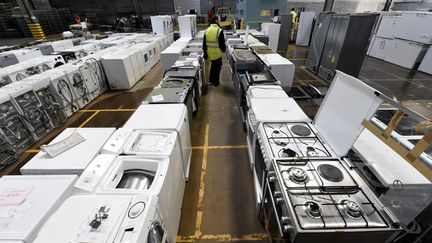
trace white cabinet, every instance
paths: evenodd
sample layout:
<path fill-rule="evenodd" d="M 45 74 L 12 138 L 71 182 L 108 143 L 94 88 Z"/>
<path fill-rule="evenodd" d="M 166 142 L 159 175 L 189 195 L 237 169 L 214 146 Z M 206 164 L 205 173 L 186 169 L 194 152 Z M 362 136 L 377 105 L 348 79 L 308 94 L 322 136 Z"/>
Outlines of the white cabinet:
<path fill-rule="evenodd" d="M 378 30 L 377 31 L 376 36 L 386 38 L 394 38 L 398 30 L 400 24 L 401 16 L 385 15 L 384 14 L 381 18 Z"/>
<path fill-rule="evenodd" d="M 432 74 L 432 47 L 429 47 L 429 49 L 426 54 L 421 63 L 418 70 L 429 74 Z"/>
<path fill-rule="evenodd" d="M 296 45 L 303 46 L 308 46 L 311 35 L 315 13 L 314 11 L 309 11 L 305 12 L 301 12 L 300 17 L 299 25 L 297 35 L 296 41 Z"/>
<path fill-rule="evenodd" d="M 413 69 L 417 63 L 421 62 L 422 57 L 424 56 L 427 50 L 428 46 L 415 42 L 398 39 L 394 39 L 390 49 L 387 52 L 385 60 L 389 62 L 409 69 Z"/>
<path fill-rule="evenodd" d="M 269 69 L 276 78 L 281 82 L 281 86 L 285 89 L 289 89 L 292 87 L 292 83 L 293 81 L 295 69 L 295 65 L 287 59 L 278 54 L 259 54 L 258 56 L 264 63 Z"/>
<path fill-rule="evenodd" d="M 386 58 L 393 48 L 394 44 L 394 40 L 393 39 L 383 38 L 376 36 L 375 36 L 372 43 L 371 44 L 369 55 L 370 56 L 381 59 L 386 60 Z"/>
<path fill-rule="evenodd" d="M 401 17 L 397 26 L 397 31 L 395 37 L 407 40 L 415 41 L 421 43 L 428 44 L 432 44 L 432 13 L 428 12 L 417 12 L 403 11 Z"/>
<path fill-rule="evenodd" d="M 159 15 L 157 16 L 151 16 L 151 21 L 153 34 L 157 36 L 163 36 L 167 35 L 173 31 L 173 25 L 171 16 L 167 15 Z"/>
<path fill-rule="evenodd" d="M 180 37 L 194 37 L 197 32 L 196 19 L 196 15 L 186 15 L 182 16 L 179 16 L 178 19 L 179 29 L 180 33 Z"/>

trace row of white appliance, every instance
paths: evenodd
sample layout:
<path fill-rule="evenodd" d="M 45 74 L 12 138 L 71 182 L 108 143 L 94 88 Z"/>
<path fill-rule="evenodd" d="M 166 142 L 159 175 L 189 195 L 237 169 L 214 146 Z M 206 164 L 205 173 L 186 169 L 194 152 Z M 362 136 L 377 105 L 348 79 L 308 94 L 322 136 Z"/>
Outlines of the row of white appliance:
<path fill-rule="evenodd" d="M 31 160 L 20 169 L 23 176 L 7 176 L 0 179 L 0 210 L 8 219 L 2 226 L 2 240 L 26 242 L 149 242 L 175 242 L 181 214 L 181 208 L 186 180 L 186 169 L 191 157 L 191 146 L 186 108 L 183 104 L 161 105 L 142 104 L 122 128 L 67 128 Z"/>
<path fill-rule="evenodd" d="M 432 13 L 428 12 L 410 11 L 399 11 L 395 12 L 386 12 L 381 14 L 380 18 L 371 41 L 368 52 L 369 56 L 375 57 L 400 66 L 410 69 L 417 69 L 427 73 L 432 74 L 432 53 L 431 49 L 432 39 L 432 32 L 429 27 L 432 23 Z"/>

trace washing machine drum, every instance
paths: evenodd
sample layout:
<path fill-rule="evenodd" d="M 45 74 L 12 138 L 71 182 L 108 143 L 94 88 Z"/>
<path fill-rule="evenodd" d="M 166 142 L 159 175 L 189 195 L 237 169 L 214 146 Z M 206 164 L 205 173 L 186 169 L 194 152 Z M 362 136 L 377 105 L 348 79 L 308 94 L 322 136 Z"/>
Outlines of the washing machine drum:
<path fill-rule="evenodd" d="M 165 235 L 165 231 L 164 229 L 159 222 L 153 222 L 153 223 L 150 229 L 147 239 L 147 243 L 169 243 L 168 239 L 167 239 L 163 236 Z"/>
<path fill-rule="evenodd" d="M 150 171 L 142 169 L 131 169 L 129 170 L 125 170 L 121 179 L 116 188 L 123 189 L 141 190 L 145 190 L 149 189 L 154 179 L 155 175 L 154 171 Z"/>

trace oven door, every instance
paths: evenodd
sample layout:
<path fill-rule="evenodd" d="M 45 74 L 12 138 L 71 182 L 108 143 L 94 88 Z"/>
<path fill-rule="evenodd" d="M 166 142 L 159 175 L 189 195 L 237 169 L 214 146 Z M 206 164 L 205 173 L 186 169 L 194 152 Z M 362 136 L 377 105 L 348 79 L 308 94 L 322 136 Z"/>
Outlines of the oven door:
<path fill-rule="evenodd" d="M 281 221 L 282 210 L 278 204 L 280 199 L 275 196 L 273 183 L 267 177 L 267 172 L 264 181 L 263 193 L 263 197 L 261 201 L 261 206 L 259 212 L 259 217 L 260 221 L 264 224 L 265 229 L 272 239 L 283 239 L 284 237 L 283 225 Z"/>

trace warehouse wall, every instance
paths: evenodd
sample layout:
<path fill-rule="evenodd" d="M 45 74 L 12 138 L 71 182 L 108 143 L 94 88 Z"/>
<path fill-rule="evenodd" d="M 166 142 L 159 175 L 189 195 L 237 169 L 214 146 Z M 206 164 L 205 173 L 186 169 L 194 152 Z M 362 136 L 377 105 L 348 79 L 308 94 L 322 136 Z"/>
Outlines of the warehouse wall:
<path fill-rule="evenodd" d="M 174 4 L 176 11 L 180 6 L 182 13 L 183 14 L 187 14 L 189 9 L 196 9 L 198 14 L 201 13 L 201 0 L 174 0 Z"/>
<path fill-rule="evenodd" d="M 396 10 L 394 11 L 401 10 L 407 10 L 411 11 L 418 10 L 432 10 L 432 0 L 394 0 L 393 3 L 392 10 Z"/>
<path fill-rule="evenodd" d="M 287 4 L 286 0 L 237 0 L 236 11 L 238 13 L 237 17 L 242 17 L 246 23 L 251 22 L 256 22 L 271 21 L 271 18 L 274 17 L 274 13 L 276 9 L 279 9 L 279 14 L 286 14 Z M 271 10 L 271 16 L 261 16 L 260 10 Z"/>
<path fill-rule="evenodd" d="M 385 0 L 334 0 L 334 7 L 333 11 L 340 12 L 357 12 L 374 11 L 378 11 L 382 10 L 383 6 L 384 6 Z M 308 1 L 300 0 L 287 0 L 287 8 L 289 9 L 293 8 L 293 7 L 297 9 L 301 8 L 305 8 L 306 11 L 312 11 L 321 12 L 324 7 L 324 0 L 312 0 Z"/>
<path fill-rule="evenodd" d="M 230 7 L 232 11 L 231 11 L 233 15 L 235 13 L 236 5 L 236 1 L 238 0 L 201 0 L 200 7 L 201 5 L 201 14 L 206 15 L 208 10 L 215 6 L 216 10 L 219 7 Z"/>

